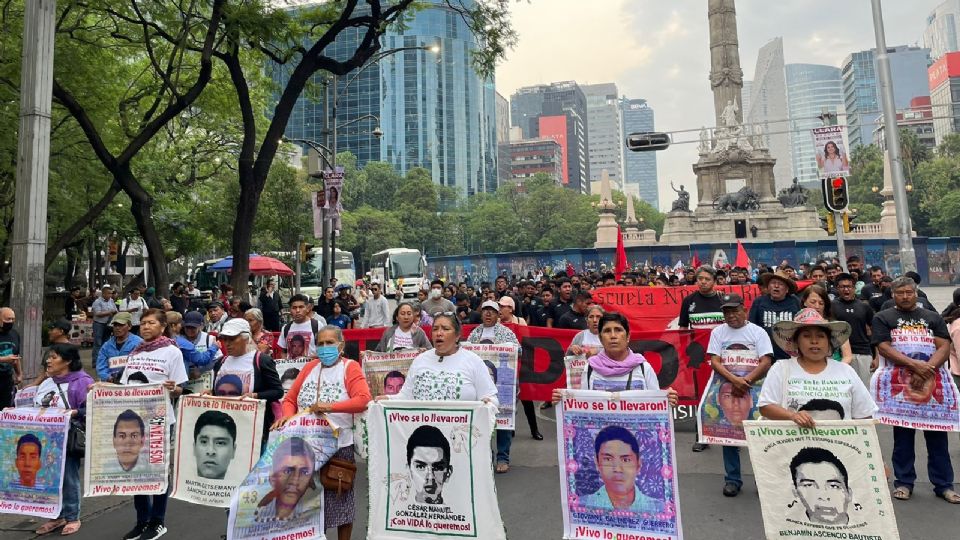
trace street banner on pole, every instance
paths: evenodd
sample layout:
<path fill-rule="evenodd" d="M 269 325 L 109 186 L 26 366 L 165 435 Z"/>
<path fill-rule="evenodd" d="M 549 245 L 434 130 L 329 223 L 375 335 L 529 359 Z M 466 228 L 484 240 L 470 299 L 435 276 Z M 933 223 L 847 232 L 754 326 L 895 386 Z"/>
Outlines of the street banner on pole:
<path fill-rule="evenodd" d="M 841 126 L 825 126 L 812 129 L 818 172 L 820 177 L 841 176 L 849 175 L 849 160 L 844 141 L 845 128 Z"/>
<path fill-rule="evenodd" d="M 323 210 L 326 205 L 326 195 L 325 190 L 321 189 L 311 193 L 313 224 L 313 237 L 319 239 L 323 238 Z"/>
<path fill-rule="evenodd" d="M 493 458 L 490 441 L 495 425 L 496 408 L 480 402 L 439 402 L 382 400 L 371 403 L 367 413 L 370 435 L 369 485 L 370 499 L 367 538 L 371 540 L 395 540 L 452 537 L 476 538 L 486 540 L 505 540 L 506 536 L 498 507 L 491 463 Z"/>
<path fill-rule="evenodd" d="M 672 416 L 666 393 L 662 391 L 628 391 L 616 393 L 587 390 L 566 390 L 557 410 L 558 438 L 564 539 L 649 538 L 663 540 L 682 539 Z"/>
<path fill-rule="evenodd" d="M 86 426 L 86 451 L 84 467 L 85 479 L 85 496 L 156 494 L 165 493 L 168 485 L 169 453 L 169 394 L 162 384 L 122 385 L 98 383 L 88 392 Z"/>
<path fill-rule="evenodd" d="M 185 395 L 180 398 L 178 416 L 172 497 L 207 506 L 228 507 L 232 492 L 241 484 L 260 457 L 263 425 L 266 406 L 264 400 L 241 399 L 226 397 Z"/>
<path fill-rule="evenodd" d="M 960 394 L 946 366 L 942 366 L 918 388 L 912 383 L 913 375 L 909 368 L 888 363 L 876 370 L 871 379 L 870 390 L 879 410 L 873 417 L 884 424 L 915 429 L 945 431 L 960 431 L 960 408 L 958 404 Z"/>
<path fill-rule="evenodd" d="M 62 409 L 17 408 L 0 411 L 0 498 L 0 513 L 4 513 L 52 518 L 59 517 L 62 505 L 62 483 L 66 454 L 66 442 L 70 416 Z"/>
<path fill-rule="evenodd" d="M 367 350 L 361 353 L 361 364 L 372 395 L 375 398 L 381 395 L 393 395 L 397 394 L 405 381 L 407 373 L 412 362 L 421 352 L 417 350 L 411 349 L 392 352 L 379 352 Z"/>
<path fill-rule="evenodd" d="M 517 364 L 518 358 L 518 351 L 516 346 L 512 344 L 483 344 L 463 343 L 462 347 L 478 355 L 483 361 L 491 375 L 498 390 L 499 409 L 497 415 L 497 429 L 508 430 L 513 430 L 515 425 L 515 407 L 518 390 Z"/>
<path fill-rule="evenodd" d="M 345 174 L 343 167 L 338 166 L 332 171 L 328 169 L 323 172 L 325 195 L 325 206 L 327 213 L 327 218 L 333 222 L 339 222 L 340 215 L 342 211 L 342 187 Z M 338 224 L 333 230 L 339 230 Z"/>
<path fill-rule="evenodd" d="M 746 437 L 758 489 L 766 538 L 770 540 L 788 538 L 827 538 L 900 540 L 874 422 L 869 420 L 817 421 L 815 428 L 802 428 L 789 421 L 745 421 Z"/>

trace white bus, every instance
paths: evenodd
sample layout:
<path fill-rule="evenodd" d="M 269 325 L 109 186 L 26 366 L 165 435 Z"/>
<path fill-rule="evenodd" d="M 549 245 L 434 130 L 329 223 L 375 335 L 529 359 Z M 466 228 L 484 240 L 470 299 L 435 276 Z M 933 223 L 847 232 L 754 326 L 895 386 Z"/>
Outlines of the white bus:
<path fill-rule="evenodd" d="M 322 248 L 315 247 L 310 250 L 311 256 L 308 260 L 301 262 L 301 293 L 306 294 L 315 299 L 319 298 L 323 292 L 321 285 L 321 278 Z M 334 260 L 334 274 L 339 284 L 346 284 L 353 287 L 356 279 L 356 271 L 352 252 L 336 249 Z"/>
<path fill-rule="evenodd" d="M 392 248 L 375 253 L 371 258 L 370 267 L 370 281 L 383 284 L 385 296 L 398 298 L 415 297 L 423 285 L 425 277 L 426 261 L 418 249 Z"/>

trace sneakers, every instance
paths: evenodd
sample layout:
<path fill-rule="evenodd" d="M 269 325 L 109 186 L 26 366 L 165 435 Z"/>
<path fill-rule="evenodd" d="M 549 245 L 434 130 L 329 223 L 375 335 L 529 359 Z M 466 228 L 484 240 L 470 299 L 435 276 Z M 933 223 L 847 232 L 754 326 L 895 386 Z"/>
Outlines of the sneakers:
<path fill-rule="evenodd" d="M 710 447 L 708 446 L 710 445 L 706 444 L 697 442 L 693 444 L 692 449 L 693 452 L 702 452 Z"/>
<path fill-rule="evenodd" d="M 155 540 L 164 535 L 167 531 L 166 527 L 162 523 L 156 522 L 151 522 L 145 528 L 139 538 L 139 540 Z"/>
<path fill-rule="evenodd" d="M 138 540 L 145 529 L 146 529 L 147 525 L 146 523 L 137 523 L 134 528 L 123 536 L 123 540 Z"/>
<path fill-rule="evenodd" d="M 734 497 L 738 495 L 741 489 L 737 484 L 731 482 L 727 482 L 724 486 L 723 491 L 723 495 L 727 497 Z"/>

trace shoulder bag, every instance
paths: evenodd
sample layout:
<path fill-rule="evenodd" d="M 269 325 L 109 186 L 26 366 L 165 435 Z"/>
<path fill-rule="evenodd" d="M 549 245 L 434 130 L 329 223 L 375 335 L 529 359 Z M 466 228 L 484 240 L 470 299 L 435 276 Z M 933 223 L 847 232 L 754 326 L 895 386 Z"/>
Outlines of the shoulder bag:
<path fill-rule="evenodd" d="M 85 430 L 85 423 L 81 420 L 72 416 L 70 420 L 70 426 L 68 432 L 66 449 L 68 456 L 76 458 L 83 458 L 85 454 L 85 443 L 86 439 Z M 55 383 L 64 405 L 69 409 L 70 405 L 59 383 Z"/>
<path fill-rule="evenodd" d="M 333 457 L 319 470 L 320 482 L 324 488 L 335 492 L 338 496 L 343 492 L 352 489 L 357 469 L 355 463 L 335 457 Z M 318 365 L 322 373 L 323 365 Z M 319 403 L 319 396 L 315 403 Z"/>

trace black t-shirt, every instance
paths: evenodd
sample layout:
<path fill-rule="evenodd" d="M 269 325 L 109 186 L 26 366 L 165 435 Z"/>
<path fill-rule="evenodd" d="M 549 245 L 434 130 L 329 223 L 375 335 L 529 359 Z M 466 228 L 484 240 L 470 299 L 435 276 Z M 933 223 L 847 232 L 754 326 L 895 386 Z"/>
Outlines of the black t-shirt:
<path fill-rule="evenodd" d="M 560 318 L 558 323 L 554 325 L 556 328 L 584 330 L 588 328 L 588 324 L 586 318 L 586 314 L 581 314 L 571 309 Z"/>
<path fill-rule="evenodd" d="M 884 342 L 888 342 L 900 352 L 911 358 L 918 360 L 928 360 L 935 350 L 933 338 L 950 339 L 948 328 L 942 317 L 936 312 L 920 308 L 907 312 L 892 308 L 877 313 L 873 319 L 871 343 L 877 345 Z"/>
<path fill-rule="evenodd" d="M 11 329 L 7 332 L 0 332 L 0 356 L 20 355 L 21 340 L 18 333 L 15 329 Z M 13 373 L 13 363 L 4 363 L 0 365 L 0 372 Z"/>
<path fill-rule="evenodd" d="M 550 306 L 547 318 L 552 319 L 554 328 L 558 325 L 561 318 L 572 309 L 572 298 L 569 302 L 564 302 L 558 298 Z"/>
<path fill-rule="evenodd" d="M 704 296 L 699 290 L 688 296 L 682 300 L 678 324 L 680 328 L 694 328 L 711 329 L 724 324 L 721 295 L 715 292 L 710 296 Z"/>
<path fill-rule="evenodd" d="M 550 313 L 552 305 L 544 303 L 542 299 L 538 297 L 535 297 L 531 299 L 530 303 L 524 306 L 526 313 L 527 322 L 531 326 L 546 327 L 548 317 Z"/>
<path fill-rule="evenodd" d="M 868 301 L 874 298 L 879 297 L 884 295 L 883 290 L 878 286 L 871 283 L 866 283 L 862 288 L 860 294 L 861 299 Z"/>
<path fill-rule="evenodd" d="M 469 308 L 461 307 L 457 307 L 457 314 L 462 324 L 481 324 L 482 322 L 480 313 L 476 311 Z"/>
<path fill-rule="evenodd" d="M 872 354 L 870 343 L 870 338 L 867 333 L 867 328 L 871 326 L 874 315 L 873 309 L 865 302 L 856 298 L 849 303 L 839 298 L 833 301 L 831 306 L 834 317 L 838 320 L 847 322 L 853 329 L 849 340 L 853 354 L 868 355 Z"/>
<path fill-rule="evenodd" d="M 769 295 L 762 295 L 753 302 L 750 309 L 748 318 L 750 322 L 762 327 L 772 337 L 772 330 L 775 323 L 786 320 L 793 320 L 794 316 L 800 311 L 800 302 L 796 296 L 789 295 L 779 302 L 773 301 Z M 785 359 L 791 357 L 773 341 L 774 359 Z"/>
<path fill-rule="evenodd" d="M 918 295 L 917 302 L 917 306 L 924 309 L 936 312 L 935 308 L 933 306 L 925 296 Z M 883 302 L 880 311 L 890 309 L 895 307 L 895 301 L 892 297 Z"/>

